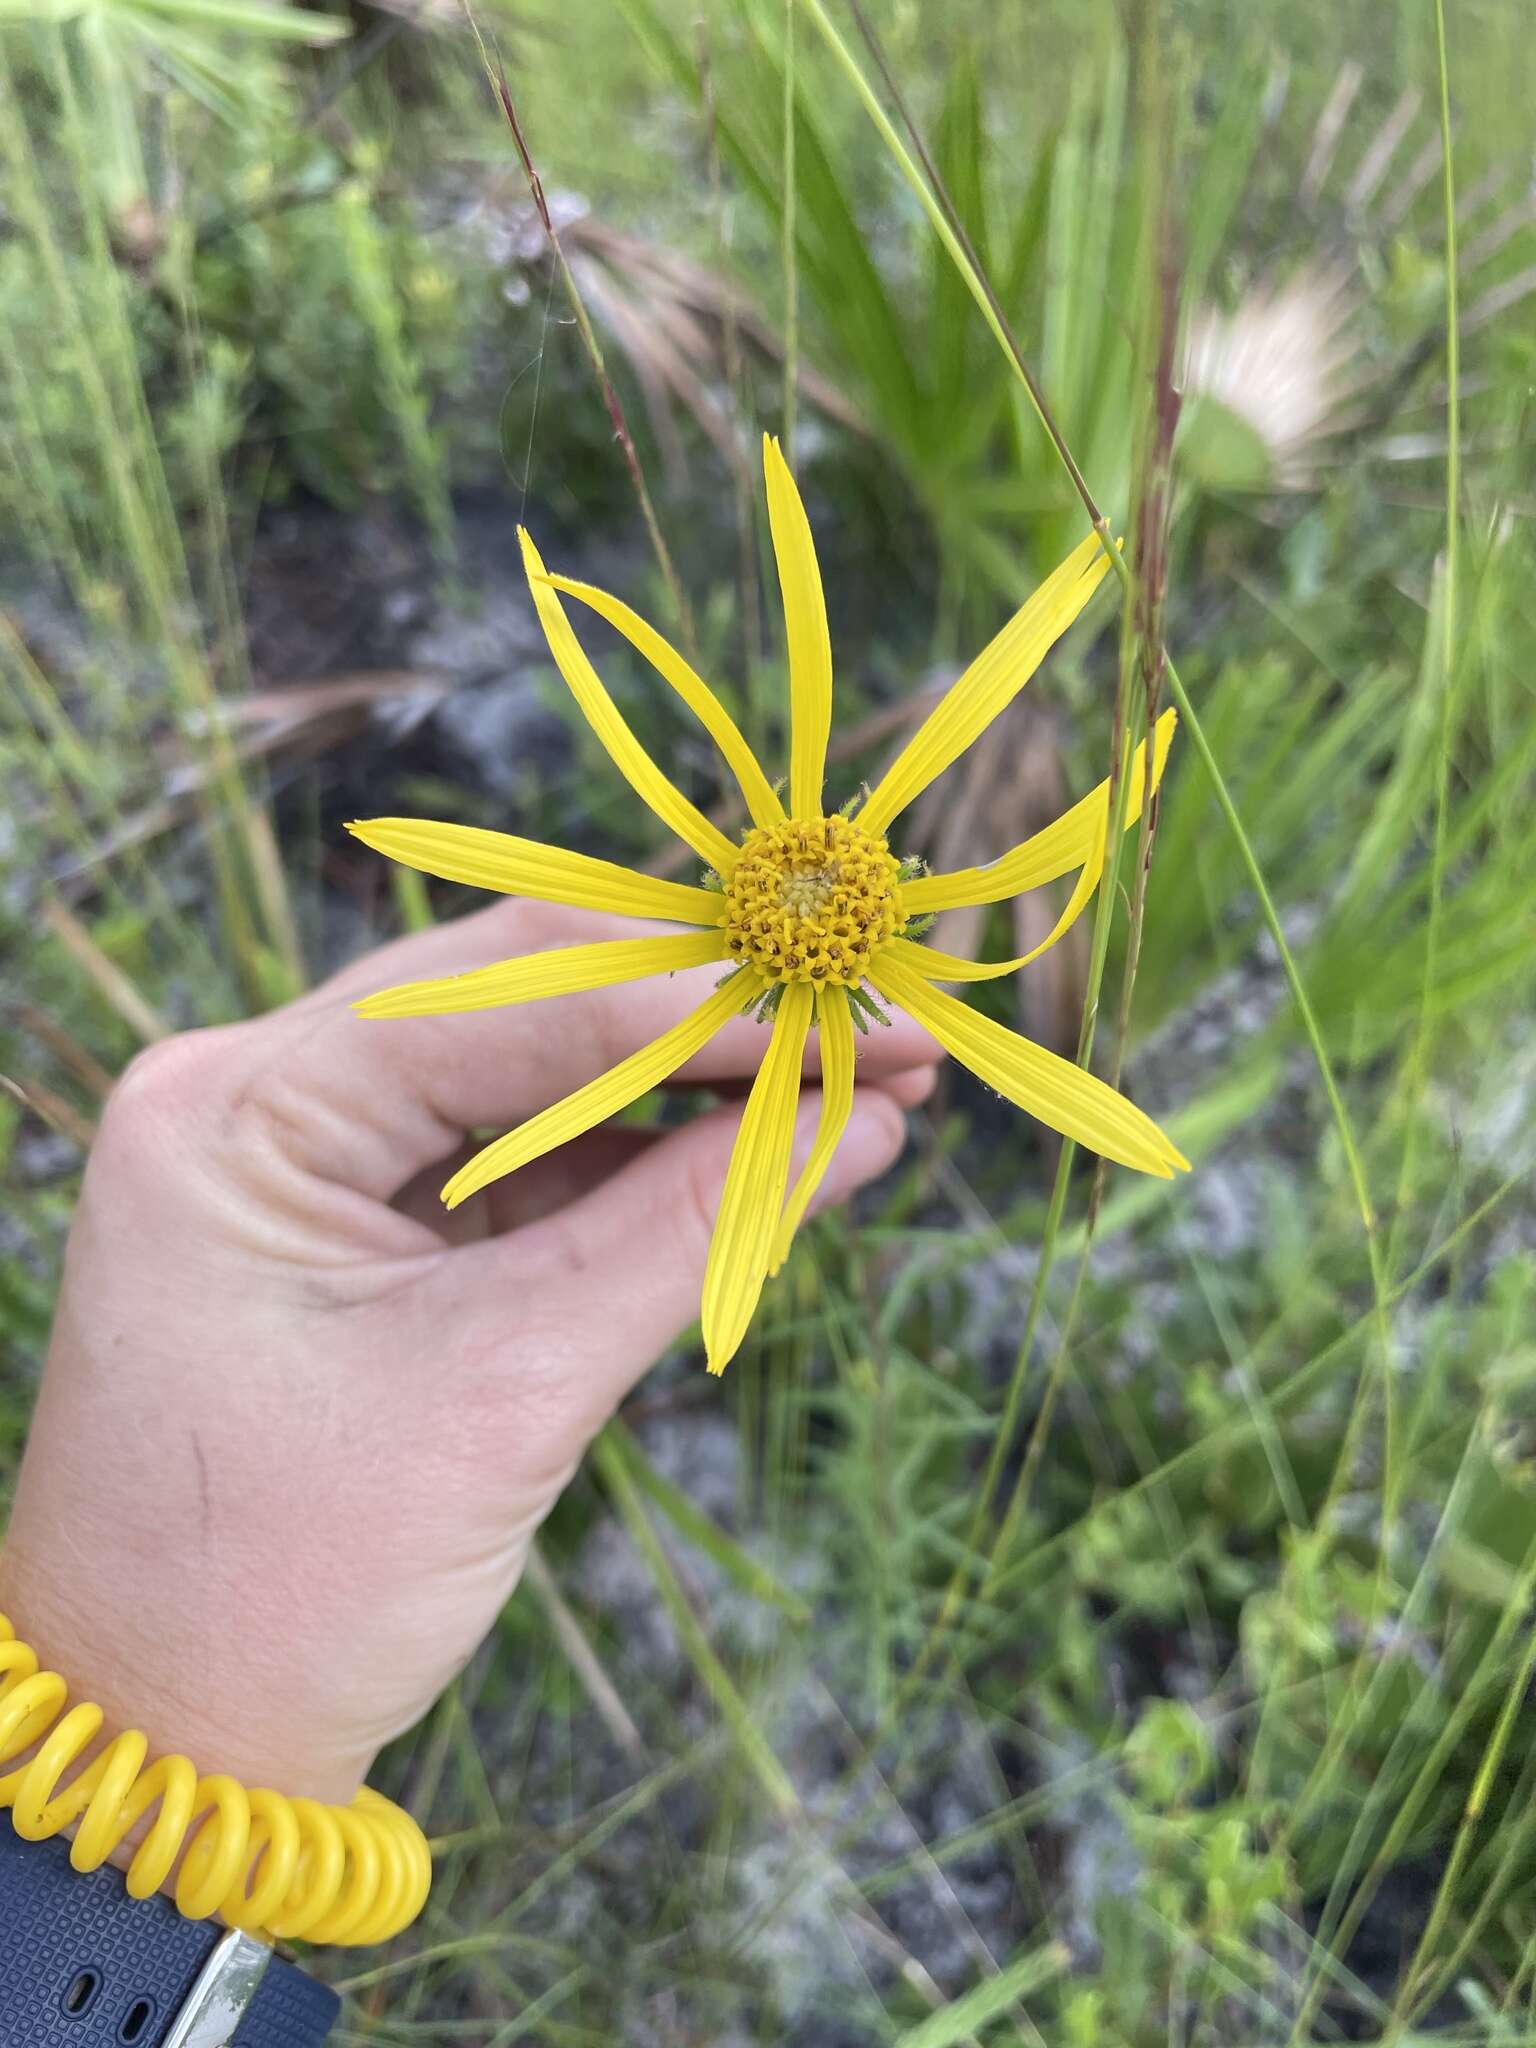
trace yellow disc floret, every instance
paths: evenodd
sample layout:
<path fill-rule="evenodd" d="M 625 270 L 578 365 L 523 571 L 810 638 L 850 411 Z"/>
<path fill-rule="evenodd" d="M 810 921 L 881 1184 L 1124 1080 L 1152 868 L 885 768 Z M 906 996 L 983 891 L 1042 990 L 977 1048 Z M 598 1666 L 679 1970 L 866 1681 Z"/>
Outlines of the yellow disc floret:
<path fill-rule="evenodd" d="M 884 841 L 840 816 L 756 828 L 746 836 L 740 856 L 725 880 L 725 934 L 731 958 L 754 967 L 770 983 L 802 982 L 850 986 L 861 982 L 875 954 L 902 928 L 898 864 Z"/>

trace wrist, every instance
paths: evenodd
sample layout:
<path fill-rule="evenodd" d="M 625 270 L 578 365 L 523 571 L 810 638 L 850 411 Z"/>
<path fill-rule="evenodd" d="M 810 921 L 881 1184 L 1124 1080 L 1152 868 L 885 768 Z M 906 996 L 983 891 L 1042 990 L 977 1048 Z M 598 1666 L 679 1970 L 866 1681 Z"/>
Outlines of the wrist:
<path fill-rule="evenodd" d="M 221 1917 L 227 1925 L 268 1941 L 302 1937 L 320 1943 L 371 1943 L 394 1935 L 419 1914 L 431 1883 L 430 1851 L 418 1825 L 397 1807 L 363 1787 L 344 1805 L 241 1782 L 227 1771 L 201 1772 L 183 1750 L 151 1756 L 145 1731 L 126 1725 L 108 1726 L 98 1701 L 69 1699 L 69 1684 L 0 1611 L 0 1763 L 15 1766 L 0 1777 L 0 1805 L 12 1808 L 15 1835 L 34 1845 L 73 1835 L 69 1861 L 83 1875 L 113 1862 L 126 1871 L 126 1891 L 142 1902 L 161 1889 L 189 1923 Z"/>
<path fill-rule="evenodd" d="M 15 1531 L 0 1552 L 0 1608 L 46 1669 L 58 1672 L 68 1685 L 70 1705 L 92 1701 L 104 1715 L 96 1747 L 132 1728 L 146 1736 L 149 1756 L 186 1755 L 201 1772 L 225 1772 L 245 1785 L 345 1806 L 362 1782 L 373 1757 L 357 1749 L 316 1740 L 316 1730 L 328 1726 L 289 1675 L 294 1647 L 265 1613 L 262 1599 L 247 1601 L 233 1589 L 215 1607 L 206 1584 L 189 1584 L 183 1614 L 189 1624 L 176 1640 L 167 1640 L 158 1607 L 154 1633 L 141 1621 L 132 1601 L 94 1574 L 72 1568 L 81 1553 L 64 1551 L 65 1566 L 38 1554 Z M 112 1859 L 125 1865 L 129 1850 Z"/>

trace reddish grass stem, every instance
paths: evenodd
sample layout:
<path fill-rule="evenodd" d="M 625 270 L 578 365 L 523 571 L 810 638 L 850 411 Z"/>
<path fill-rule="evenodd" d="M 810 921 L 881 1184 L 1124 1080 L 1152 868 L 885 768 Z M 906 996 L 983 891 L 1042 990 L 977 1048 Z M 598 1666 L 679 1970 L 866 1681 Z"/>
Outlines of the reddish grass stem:
<path fill-rule="evenodd" d="M 565 291 L 638 501 L 651 545 L 670 597 L 684 649 L 691 661 L 699 661 L 692 613 L 658 519 L 633 437 L 578 285 L 568 263 L 499 55 L 494 58 L 468 0 L 464 0 L 464 10 L 490 85 L 510 129 L 530 193 Z"/>

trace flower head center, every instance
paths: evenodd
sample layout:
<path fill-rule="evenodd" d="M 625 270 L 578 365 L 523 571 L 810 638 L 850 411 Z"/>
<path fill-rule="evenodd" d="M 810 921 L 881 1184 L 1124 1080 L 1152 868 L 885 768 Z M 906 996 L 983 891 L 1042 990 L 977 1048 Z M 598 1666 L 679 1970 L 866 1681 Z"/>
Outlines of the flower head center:
<path fill-rule="evenodd" d="M 851 986 L 863 979 L 875 954 L 898 933 L 904 921 L 900 905 L 899 866 L 885 842 L 845 818 L 837 816 L 756 828 L 746 836 L 740 857 L 725 880 L 725 934 L 730 957 L 753 967 L 770 983 L 806 982 Z"/>

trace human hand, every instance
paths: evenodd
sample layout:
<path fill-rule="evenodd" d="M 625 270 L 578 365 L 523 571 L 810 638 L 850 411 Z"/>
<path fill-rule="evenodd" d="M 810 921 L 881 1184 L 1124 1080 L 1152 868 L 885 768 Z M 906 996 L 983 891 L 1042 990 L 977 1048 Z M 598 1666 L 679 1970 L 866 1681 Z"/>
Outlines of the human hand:
<path fill-rule="evenodd" d="M 518 1580 L 534 1532 L 623 1394 L 696 1315 L 704 1262 L 740 1110 L 725 1105 L 665 1134 L 608 1126 L 526 1168 L 448 1216 L 436 1196 L 475 1126 L 512 1124 L 578 1086 L 679 1018 L 708 992 L 715 969 L 504 1010 L 394 1022 L 357 1020 L 347 1003 L 377 989 L 552 945 L 634 934 L 633 923 L 506 900 L 461 921 L 386 947 L 270 1017 L 170 1039 L 137 1060 L 109 1101 L 72 1229 L 56 1326 L 0 1565 L 0 1605 L 48 1664 L 105 1709 L 107 1730 L 144 1729 L 151 1747 L 289 1794 L 346 1802 L 383 1744 L 416 1721 L 471 1654 Z M 929 1092 L 937 1047 L 901 1017 L 866 1041 L 853 1113 L 817 1205 L 841 1198 L 891 1164 L 903 1143 L 902 1110 Z M 730 1024 L 677 1079 L 730 1091 L 754 1073 L 768 1034 L 744 1018 Z M 810 1090 L 799 1107 L 795 1171 L 809 1150 L 820 1098 Z"/>

